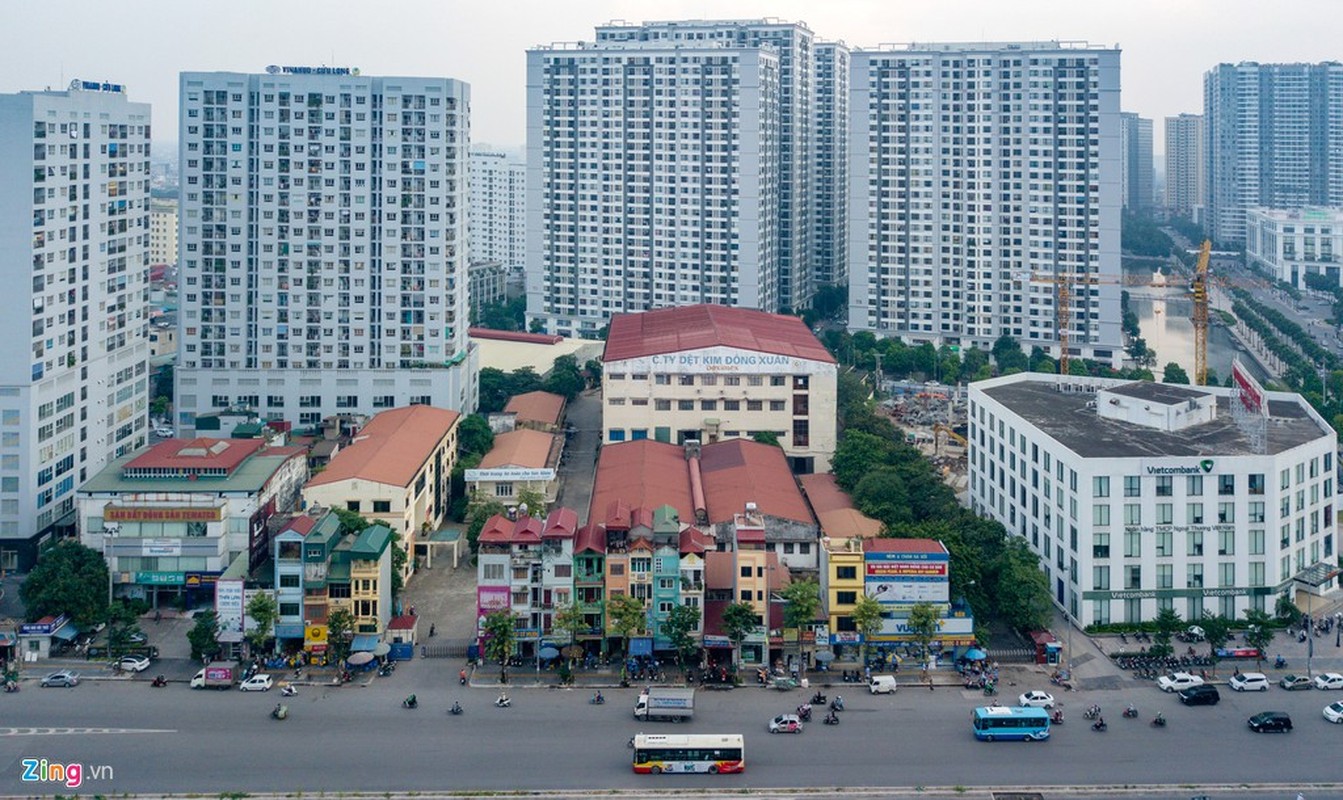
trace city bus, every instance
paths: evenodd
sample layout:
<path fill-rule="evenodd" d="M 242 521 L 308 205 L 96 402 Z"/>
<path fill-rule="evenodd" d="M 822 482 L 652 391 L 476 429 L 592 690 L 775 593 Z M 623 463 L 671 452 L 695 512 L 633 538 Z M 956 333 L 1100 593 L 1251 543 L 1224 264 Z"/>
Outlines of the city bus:
<path fill-rule="evenodd" d="M 1018 740 L 1032 741 L 1048 739 L 1050 732 L 1050 712 L 1044 708 L 992 706 L 975 708 L 972 713 L 972 725 L 976 739 L 988 741 L 1001 740 Z"/>
<path fill-rule="evenodd" d="M 634 737 L 633 772 L 638 773 L 739 773 L 744 771 L 744 740 L 742 735 L 717 734 L 713 735 L 648 735 L 640 733 Z"/>

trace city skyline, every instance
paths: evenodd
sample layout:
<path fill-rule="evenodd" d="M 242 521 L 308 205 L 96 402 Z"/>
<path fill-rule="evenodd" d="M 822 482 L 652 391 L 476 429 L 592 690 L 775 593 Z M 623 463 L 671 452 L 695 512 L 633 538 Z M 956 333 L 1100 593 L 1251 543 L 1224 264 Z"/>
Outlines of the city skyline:
<path fill-rule="evenodd" d="M 530 47 L 568 41 L 592 41 L 592 28 L 614 20 L 727 19 L 775 18 L 807 24 L 819 39 L 844 41 L 852 48 L 871 48 L 886 42 L 974 42 L 1084 40 L 1123 50 L 1123 109 L 1153 119 L 1201 111 L 1203 73 L 1220 62 L 1317 62 L 1339 57 L 1319 20 L 1330 16 L 1326 0 L 1297 4 L 1294 14 L 1263 17 L 1247 1 L 1162 4 L 1145 0 L 1077 10 L 1070 5 L 1042 0 L 1005 4 L 978 2 L 888 4 L 850 0 L 818 6 L 793 1 L 667 2 L 655 6 L 597 0 L 561 4 L 526 3 L 465 9 L 420 2 L 398 4 L 398 16 L 373 7 L 338 1 L 325 6 L 320 18 L 303 9 L 243 0 L 226 16 L 179 12 L 176 5 L 158 0 L 138 0 L 114 7 L 59 1 L 13 7 L 0 44 L 11 57 L 0 92 L 64 88 L 73 78 L 123 83 L 133 101 L 151 103 L 160 142 L 174 131 L 177 111 L 177 74 L 184 71 L 260 71 L 270 64 L 352 66 L 371 74 L 454 78 L 472 84 L 474 141 L 516 148 L 525 142 L 525 51 Z M 142 56 L 107 31 L 133 26 L 146 37 Z M 295 47 L 294 29 L 303 28 L 307 44 Z"/>

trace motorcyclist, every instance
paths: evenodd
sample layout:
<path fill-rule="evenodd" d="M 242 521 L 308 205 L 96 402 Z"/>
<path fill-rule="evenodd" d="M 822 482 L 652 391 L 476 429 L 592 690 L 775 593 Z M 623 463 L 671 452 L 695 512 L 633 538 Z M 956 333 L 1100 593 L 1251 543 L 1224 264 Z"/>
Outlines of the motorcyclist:
<path fill-rule="evenodd" d="M 1161 712 L 1158 712 L 1154 718 L 1153 723 L 1158 726 L 1164 726 L 1166 723 L 1164 716 Z"/>
<path fill-rule="evenodd" d="M 591 701 L 595 704 L 603 704 L 605 700 L 599 689 L 595 693 Z"/>
<path fill-rule="evenodd" d="M 496 705 L 501 707 L 510 705 L 510 701 L 506 692 L 501 692 L 496 701 Z"/>
<path fill-rule="evenodd" d="M 408 708 L 416 708 L 418 704 L 417 698 L 415 694 L 413 694 L 404 699 L 403 704 Z"/>
<path fill-rule="evenodd" d="M 467 680 L 467 670 L 463 667 L 459 672 L 459 684 L 465 684 Z"/>
<path fill-rule="evenodd" d="M 456 715 L 462 714 L 462 708 L 459 702 L 455 701 L 449 712 Z"/>

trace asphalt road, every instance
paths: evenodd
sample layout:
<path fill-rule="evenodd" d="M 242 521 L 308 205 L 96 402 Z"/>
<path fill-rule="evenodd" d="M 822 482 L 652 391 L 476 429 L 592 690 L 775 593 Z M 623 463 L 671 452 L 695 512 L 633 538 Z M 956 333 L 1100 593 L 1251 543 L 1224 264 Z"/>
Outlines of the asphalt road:
<path fill-rule="evenodd" d="M 1311 691 L 1241 695 L 1225 692 L 1220 706 L 1187 708 L 1151 687 L 1072 693 L 1063 698 L 1069 721 L 1046 743 L 977 743 L 969 730 L 969 710 L 985 700 L 979 693 L 906 687 L 894 695 L 874 697 L 855 691 L 844 692 L 849 707 L 837 728 L 813 724 L 801 735 L 771 736 L 764 731 L 767 719 L 802 702 L 805 694 L 752 688 L 700 694 L 696 719 L 688 725 L 635 722 L 630 713 L 637 690 L 609 690 L 605 706 L 589 706 L 586 691 L 513 690 L 514 708 L 492 708 L 493 690 L 457 688 L 454 674 L 433 661 L 404 664 L 393 676 L 364 687 L 302 688 L 285 722 L 268 718 L 279 693 L 193 691 L 179 684 L 156 690 L 141 682 L 87 682 L 74 689 L 40 689 L 30 680 L 19 694 L 0 695 L 0 793 L 54 793 L 61 787 L 21 782 L 22 758 L 45 758 L 52 762 L 113 767 L 113 779 L 85 782 L 81 793 L 162 792 L 288 792 L 666 788 L 1004 786 L 1166 784 L 1169 790 L 1144 792 L 1147 797 L 1189 797 L 1195 784 L 1283 783 L 1293 790 L 1262 795 L 1293 798 L 1296 786 L 1340 780 L 1337 756 L 1343 728 L 1323 721 L 1320 709 L 1343 694 Z M 638 731 L 745 732 L 748 770 L 741 776 L 635 776 L 625 740 Z M 1244 726 L 1249 714 L 1268 709 L 1290 711 L 1297 729 L 1289 735 L 1256 735 Z M 1092 701 L 1107 708 L 1108 733 L 1091 732 L 1080 713 Z M 401 709 L 399 699 L 414 690 L 422 705 L 415 711 Z M 1138 704 L 1142 719 L 1123 719 L 1119 712 L 1127 701 Z M 1170 720 L 1166 730 L 1152 729 L 1147 722 L 1158 709 Z M 463 717 L 450 717 L 445 710 L 458 697 L 467 709 Z M 1307 798 L 1340 797 L 1343 793 L 1316 789 Z M 1235 796 L 1257 796 L 1252 788 Z"/>

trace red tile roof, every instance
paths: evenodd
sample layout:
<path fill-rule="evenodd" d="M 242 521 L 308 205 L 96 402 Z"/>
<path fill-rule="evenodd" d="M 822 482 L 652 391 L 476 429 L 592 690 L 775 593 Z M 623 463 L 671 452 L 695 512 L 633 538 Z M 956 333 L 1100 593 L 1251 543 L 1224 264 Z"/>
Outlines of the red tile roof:
<path fill-rule="evenodd" d="M 468 328 L 468 334 L 471 338 L 553 345 L 563 341 L 563 337 L 557 335 L 537 334 L 515 331 L 506 331 L 475 327 Z"/>
<path fill-rule="evenodd" d="M 415 628 L 418 620 L 417 616 L 407 615 L 401 615 L 392 618 L 387 627 L 388 630 L 411 630 Z"/>
<path fill-rule="evenodd" d="M 544 539 L 551 539 L 574 538 L 578 527 L 578 516 L 576 512 L 569 508 L 558 507 L 551 511 L 546 518 L 542 534 Z"/>
<path fill-rule="evenodd" d="M 459 423 L 459 412 L 423 405 L 413 405 L 379 413 L 360 430 L 351 444 L 337 452 L 324 471 L 315 476 L 308 482 L 308 486 L 318 486 L 356 478 L 394 486 L 405 486 L 409 484 L 443 437 Z"/>
<path fill-rule="evenodd" d="M 932 539 L 922 538 L 877 538 L 863 541 L 864 552 L 886 552 L 948 554 L 948 549 L 940 542 Z"/>
<path fill-rule="evenodd" d="M 478 538 L 478 543 L 491 544 L 540 544 L 543 525 L 542 520 L 529 517 L 522 517 L 515 521 L 509 519 L 503 515 L 495 515 L 487 521 Z"/>
<path fill-rule="evenodd" d="M 834 475 L 827 473 L 815 473 L 798 477 L 805 495 L 816 516 L 825 535 L 838 538 L 848 538 L 852 537 L 871 538 L 879 535 L 883 527 L 881 522 L 866 516 L 854 508 L 850 496 L 838 487 Z"/>
<path fill-rule="evenodd" d="M 682 555 L 690 553 L 704 554 L 715 546 L 716 540 L 713 535 L 692 527 L 687 527 L 679 533 L 679 551 Z"/>
<path fill-rule="evenodd" d="M 750 309 L 702 304 L 620 315 L 612 318 L 603 357 L 605 362 L 719 346 L 729 347 L 832 363 L 836 360 L 798 317 L 779 315 Z"/>
<path fill-rule="evenodd" d="M 284 527 L 281 532 L 290 531 L 298 532 L 301 535 L 305 536 L 311 532 L 316 525 L 318 520 L 310 515 L 304 514 L 291 519 Z"/>
<path fill-rule="evenodd" d="M 265 446 L 265 441 L 260 439 L 220 439 L 200 437 L 192 440 L 176 439 L 164 440 L 122 466 L 122 470 L 153 469 L 179 469 L 183 470 L 222 469 L 229 474 L 245 460 Z"/>
<path fill-rule="evenodd" d="M 778 447 L 744 439 L 734 439 L 703 446 L 701 454 L 701 466 L 710 521 L 715 523 L 731 519 L 733 514 L 743 512 L 747 502 L 755 502 L 761 514 L 815 525 L 815 520 L 802 496 L 783 451 Z"/>
<path fill-rule="evenodd" d="M 541 391 L 535 391 L 516 395 L 510 399 L 504 410 L 505 413 L 514 413 L 518 422 L 529 422 L 547 425 L 558 425 L 561 421 L 566 403 L 566 398 L 562 395 Z"/>
<path fill-rule="evenodd" d="M 593 493 L 589 511 L 589 520 L 603 521 L 608 528 L 631 527 L 630 509 L 636 507 L 657 507 L 665 504 L 673 506 L 684 520 L 695 520 L 690 494 L 690 486 L 683 449 L 675 445 L 647 440 L 602 445 L 593 486 Z"/>
<path fill-rule="evenodd" d="M 576 535 L 574 550 L 575 555 L 585 552 L 605 553 L 606 549 L 606 531 L 602 525 L 593 523 L 579 529 Z"/>

